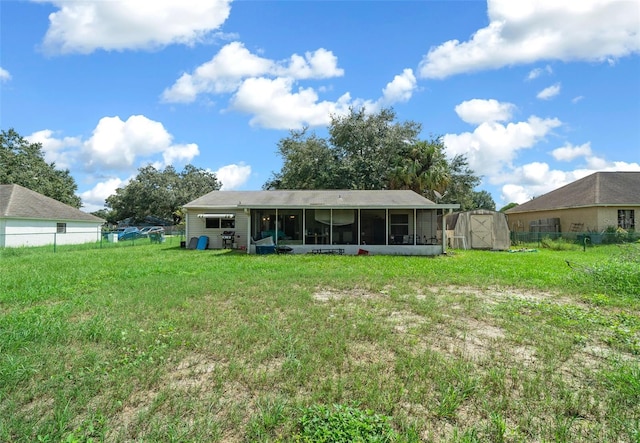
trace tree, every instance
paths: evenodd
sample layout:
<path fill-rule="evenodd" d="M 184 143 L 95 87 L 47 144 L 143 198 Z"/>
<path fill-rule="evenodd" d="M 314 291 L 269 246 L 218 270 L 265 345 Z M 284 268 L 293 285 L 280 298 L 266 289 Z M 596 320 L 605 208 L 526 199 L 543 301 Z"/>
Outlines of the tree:
<path fill-rule="evenodd" d="M 510 202 L 499 210 L 499 212 L 504 212 L 510 209 L 519 205 L 519 204 L 514 202 Z"/>
<path fill-rule="evenodd" d="M 390 174 L 390 189 L 408 189 L 437 201 L 438 194 L 442 195 L 451 181 L 451 172 L 444 151 L 445 147 L 440 138 L 427 141 L 418 141 L 414 143 L 406 142 L 404 147 L 400 149 L 395 160 L 395 165 Z"/>
<path fill-rule="evenodd" d="M 421 125 L 412 121 L 399 123 L 395 121 L 395 113 L 390 109 L 384 109 L 374 114 L 366 114 L 364 109 L 357 111 L 352 109 L 347 116 L 332 117 L 328 140 L 309 133 L 307 129 L 300 131 L 293 131 L 278 143 L 278 152 L 283 159 L 283 167 L 262 188 L 271 189 L 410 189 L 433 200 L 440 200 L 440 196 L 447 195 L 446 203 L 459 203 L 465 207 L 473 207 L 473 188 L 481 181 L 469 168 L 465 156 L 459 155 L 447 160 L 445 146 L 440 137 L 433 137 L 429 140 L 418 140 Z"/>
<path fill-rule="evenodd" d="M 111 211 L 107 220 L 112 221 L 132 218 L 136 224 L 143 222 L 146 217 L 151 216 L 176 221 L 176 217 L 180 215 L 180 208 L 185 204 L 209 192 L 220 189 L 221 185 L 214 173 L 188 165 L 179 174 L 172 166 L 168 166 L 162 171 L 150 165 L 139 169 L 138 175 L 123 188 L 118 188 L 115 194 L 106 199 L 106 205 Z"/>
<path fill-rule="evenodd" d="M 420 124 L 412 121 L 400 123 L 395 122 L 395 112 L 391 109 L 384 109 L 374 114 L 366 114 L 362 107 L 359 111 L 351 109 L 349 114 L 344 116 L 333 116 L 329 129 L 330 136 L 329 141 L 336 153 L 341 165 L 340 174 L 342 180 L 346 182 L 344 188 L 365 190 L 370 189 L 389 189 L 391 166 L 395 164 L 404 151 L 407 143 L 416 140 L 421 130 Z"/>
<path fill-rule="evenodd" d="M 463 211 L 469 210 L 474 208 L 473 197 L 473 190 L 481 181 L 480 177 L 476 176 L 473 170 L 470 169 L 466 157 L 462 155 L 456 155 L 449 161 L 450 179 L 445 191 L 442 195 L 441 203 L 455 203 L 460 204 L 460 210 Z"/>
<path fill-rule="evenodd" d="M 30 143 L 13 129 L 0 131 L 0 184 L 17 184 L 76 208 L 81 207 L 81 200 L 76 194 L 77 186 L 69 170 L 57 170 L 55 163 L 47 163 L 44 159 L 41 143 Z"/>
<path fill-rule="evenodd" d="M 289 136 L 279 141 L 278 146 L 278 153 L 285 160 L 282 169 L 279 173 L 274 173 L 272 178 L 263 185 L 263 189 L 337 189 L 343 187 L 343 182 L 335 179 L 340 176 L 340 163 L 336 154 L 328 145 L 327 141 L 312 134 L 307 136 L 307 128 L 300 131 L 292 131 Z"/>
<path fill-rule="evenodd" d="M 495 202 L 489 192 L 484 190 L 479 191 L 475 191 L 472 193 L 473 209 L 485 209 L 495 211 L 496 207 Z"/>

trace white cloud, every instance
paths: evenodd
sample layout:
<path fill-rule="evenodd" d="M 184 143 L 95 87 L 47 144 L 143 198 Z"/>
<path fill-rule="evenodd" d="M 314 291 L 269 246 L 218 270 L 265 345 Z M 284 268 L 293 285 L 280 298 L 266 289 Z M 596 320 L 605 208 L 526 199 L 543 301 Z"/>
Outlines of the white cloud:
<path fill-rule="evenodd" d="M 506 121 L 510 119 L 515 108 L 514 104 L 503 102 L 499 102 L 494 99 L 485 100 L 483 99 L 472 99 L 461 103 L 455 107 L 455 111 L 460 118 L 467 123 L 474 124 L 479 124 L 487 122 Z"/>
<path fill-rule="evenodd" d="M 98 183 L 91 189 L 80 194 L 81 199 L 83 203 L 82 209 L 88 212 L 93 212 L 104 208 L 106 198 L 116 193 L 116 189 L 124 187 L 128 184 L 130 178 L 123 180 L 117 177 L 111 177 L 106 180 Z"/>
<path fill-rule="evenodd" d="M 118 170 L 128 170 L 134 168 L 136 160 L 158 154 L 162 154 L 166 165 L 175 161 L 187 163 L 200 153 L 196 144 L 175 145 L 171 142 L 173 138 L 160 122 L 151 120 L 142 115 L 133 115 L 123 122 L 118 116 L 112 117 L 103 117 L 94 130 L 90 139 L 83 143 L 83 154 L 85 161 L 85 167 L 89 170 L 101 169 Z"/>
<path fill-rule="evenodd" d="M 45 129 L 34 133 L 24 138 L 31 143 L 41 143 L 45 161 L 49 163 L 55 163 L 58 169 L 69 169 L 75 160 L 77 148 L 81 146 L 81 139 L 78 137 L 71 137 L 55 138 L 53 130 Z"/>
<path fill-rule="evenodd" d="M 276 76 L 294 79 L 306 79 L 313 78 L 318 79 L 342 76 L 344 71 L 337 67 L 337 59 L 332 52 L 321 48 L 313 52 L 307 52 L 304 57 L 295 54 L 288 60 L 279 62 L 261 57 L 252 53 L 240 42 L 231 42 L 223 47 L 212 59 L 196 68 L 192 74 L 185 73 L 169 88 L 163 92 L 162 99 L 166 102 L 181 102 L 186 103 L 193 102 L 199 94 L 210 94 L 231 93 L 237 90 L 245 79 L 267 76 L 272 77 Z"/>
<path fill-rule="evenodd" d="M 527 77 L 527 80 L 533 80 L 537 78 L 546 73 L 546 74 L 550 74 L 553 72 L 552 67 L 548 65 L 544 68 L 536 68 L 530 71 Z"/>
<path fill-rule="evenodd" d="M 447 152 L 451 156 L 461 154 L 466 156 L 469 162 L 469 166 L 479 175 L 495 176 L 505 167 L 509 167 L 520 150 L 530 148 L 550 134 L 552 130 L 562 124 L 559 119 L 553 118 L 543 119 L 532 115 L 527 121 L 504 124 L 493 122 L 485 122 L 476 127 L 473 132 L 466 132 L 459 134 L 445 134 L 443 139 Z"/>
<path fill-rule="evenodd" d="M 172 44 L 181 44 L 192 45 L 206 38 L 223 24 L 229 16 L 231 0 L 180 0 L 156 0 L 152 2 L 128 0 L 94 1 L 64 0 L 37 0 L 50 3 L 60 8 L 49 16 L 50 25 L 43 42 L 44 50 L 53 54 L 77 53 L 88 54 L 98 49 L 111 50 L 142 49 L 153 49 Z"/>
<path fill-rule="evenodd" d="M 561 88 L 560 83 L 557 83 L 544 89 L 538 93 L 536 97 L 539 99 L 544 100 L 548 100 L 556 96 L 560 93 Z"/>
<path fill-rule="evenodd" d="M 249 124 L 275 129 L 289 129 L 300 128 L 305 125 L 314 126 L 327 125 L 330 121 L 330 114 L 343 114 L 347 112 L 351 101 L 349 94 L 343 95 L 337 102 L 325 101 L 320 102 L 317 93 L 311 88 L 301 88 L 296 92 L 292 92 L 293 80 L 285 78 L 268 79 L 264 78 L 251 78 L 244 81 L 230 102 L 231 109 L 254 115 Z"/>
<path fill-rule="evenodd" d="M 239 164 L 232 164 L 224 166 L 215 171 L 216 177 L 222 184 L 222 190 L 234 190 L 246 183 L 250 176 L 252 171 L 251 166 L 241 163 Z"/>
<path fill-rule="evenodd" d="M 353 99 L 347 91 L 334 101 L 320 99 L 319 92 L 333 91 L 331 86 L 321 85 L 315 88 L 300 86 L 301 81 L 311 79 L 325 79 L 343 76 L 344 72 L 338 65 L 337 57 L 330 51 L 322 48 L 306 53 L 302 56 L 295 54 L 284 60 L 272 60 L 252 53 L 240 41 L 226 44 L 212 59 L 196 68 L 193 72 L 182 74 L 174 84 L 162 93 L 162 101 L 173 103 L 192 103 L 202 94 L 229 95 L 229 109 L 252 115 L 250 125 L 276 129 L 294 129 L 306 126 L 325 126 L 329 124 L 332 114 L 339 115 L 346 114 L 350 107 L 356 108 L 365 107 L 368 112 L 376 112 L 380 107 L 408 101 L 418 86 L 413 70 L 405 69 L 384 87 L 378 100 Z"/>
<path fill-rule="evenodd" d="M 574 146 L 568 143 L 563 147 L 557 148 L 552 151 L 552 155 L 556 160 L 561 161 L 571 161 L 577 158 L 582 157 L 586 157 L 591 156 L 592 153 L 590 143 L 588 142 L 584 144 L 579 146 Z"/>
<path fill-rule="evenodd" d="M 442 78 L 461 73 L 489 69 L 495 69 L 511 65 L 532 63 L 542 60 L 562 60 L 611 61 L 640 51 L 640 40 L 637 33 L 640 28 L 640 7 L 638 1 L 618 0 L 592 0 L 570 1 L 544 0 L 488 0 L 489 25 L 477 31 L 468 42 L 451 40 L 429 50 L 420 63 L 419 76 L 429 78 Z"/>
<path fill-rule="evenodd" d="M 10 73 L 6 70 L 1 67 L 0 68 L 0 83 L 8 81 L 12 78 Z"/>
<path fill-rule="evenodd" d="M 313 52 L 306 52 L 304 58 L 296 54 L 292 55 L 287 68 L 278 70 L 278 75 L 290 76 L 297 79 L 317 79 L 339 77 L 344 75 L 344 70 L 337 67 L 337 58 L 331 51 L 321 48 Z"/>
<path fill-rule="evenodd" d="M 572 101 L 573 104 L 576 104 L 584 99 L 584 96 L 577 96 L 573 98 Z"/>
<path fill-rule="evenodd" d="M 403 102 L 407 102 L 411 98 L 413 93 L 417 86 L 417 81 L 412 69 L 404 69 L 402 74 L 396 75 L 393 80 L 386 85 L 382 92 L 382 96 L 380 100 L 380 104 L 389 104 Z"/>

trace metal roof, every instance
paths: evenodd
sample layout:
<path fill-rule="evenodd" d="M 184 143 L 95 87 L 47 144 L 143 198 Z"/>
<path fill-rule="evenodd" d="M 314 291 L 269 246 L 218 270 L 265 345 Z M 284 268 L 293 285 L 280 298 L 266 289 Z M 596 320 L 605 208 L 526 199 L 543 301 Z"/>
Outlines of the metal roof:
<path fill-rule="evenodd" d="M 7 185 L 0 185 L 0 218 L 44 219 L 49 220 L 82 221 L 100 223 L 104 223 L 104 220 L 91 214 L 86 213 L 56 200 L 16 184 L 9 184 Z"/>
<path fill-rule="evenodd" d="M 185 205 L 185 209 L 240 208 L 312 208 L 316 207 L 329 208 L 431 208 L 455 209 L 460 205 L 442 204 L 437 204 L 410 190 L 269 190 L 267 191 L 213 191 Z"/>

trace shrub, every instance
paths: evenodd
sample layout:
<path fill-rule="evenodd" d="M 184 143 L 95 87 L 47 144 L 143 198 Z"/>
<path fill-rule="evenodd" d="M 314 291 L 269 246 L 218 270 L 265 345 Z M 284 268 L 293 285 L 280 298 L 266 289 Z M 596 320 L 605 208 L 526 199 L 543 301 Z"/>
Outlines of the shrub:
<path fill-rule="evenodd" d="M 390 418 L 386 416 L 377 414 L 370 410 L 361 410 L 357 408 L 341 405 L 334 405 L 330 407 L 322 405 L 317 405 L 305 409 L 300 422 L 301 433 L 299 438 L 304 442 L 333 442 L 337 443 L 346 442 L 395 442 L 399 437 L 389 424 Z"/>

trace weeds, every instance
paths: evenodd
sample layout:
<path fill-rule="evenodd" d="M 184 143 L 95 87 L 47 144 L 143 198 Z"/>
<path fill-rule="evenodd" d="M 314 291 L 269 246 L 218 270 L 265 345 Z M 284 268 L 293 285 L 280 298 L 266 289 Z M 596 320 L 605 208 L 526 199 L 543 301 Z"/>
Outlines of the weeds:
<path fill-rule="evenodd" d="M 369 441 L 435 441 L 458 442 L 493 441 L 638 441 L 640 408 L 640 308 L 632 290 L 619 291 L 637 274 L 624 263 L 637 261 L 637 251 L 604 245 L 583 251 L 541 249 L 537 254 L 512 254 L 484 251 L 461 251 L 450 257 L 253 256 L 217 251 L 198 253 L 163 244 L 97 250 L 4 254 L 0 274 L 0 441 L 22 442 L 157 441 L 263 441 L 298 442 L 336 439 L 341 436 Z M 603 263 L 625 270 L 603 285 L 594 279 Z"/>

